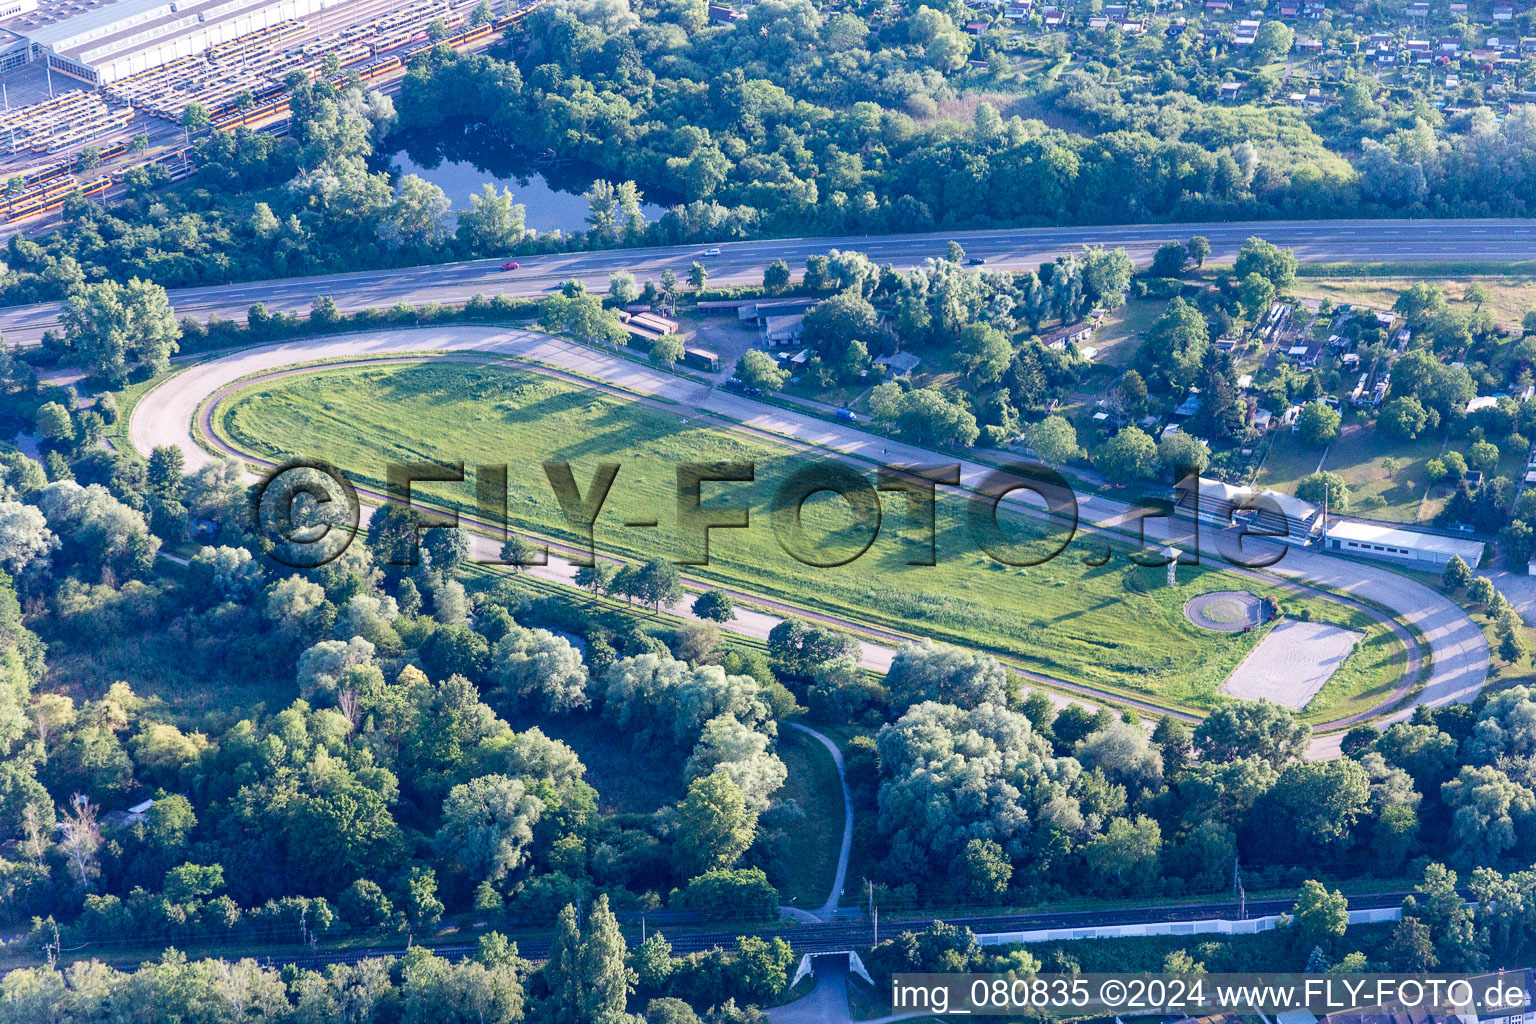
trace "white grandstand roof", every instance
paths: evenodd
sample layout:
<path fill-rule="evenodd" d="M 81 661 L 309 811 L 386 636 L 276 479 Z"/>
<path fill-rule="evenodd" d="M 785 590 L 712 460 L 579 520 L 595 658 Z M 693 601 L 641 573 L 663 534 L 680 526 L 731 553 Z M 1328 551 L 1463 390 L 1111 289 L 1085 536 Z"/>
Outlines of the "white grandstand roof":
<path fill-rule="evenodd" d="M 1287 517 L 1304 524 L 1320 513 L 1319 506 L 1294 496 L 1268 489 L 1258 490 L 1246 487 L 1238 487 L 1218 480 L 1200 477 L 1200 496 L 1202 504 L 1213 502 L 1223 502 L 1240 505 L 1258 494 L 1273 501 Z"/>

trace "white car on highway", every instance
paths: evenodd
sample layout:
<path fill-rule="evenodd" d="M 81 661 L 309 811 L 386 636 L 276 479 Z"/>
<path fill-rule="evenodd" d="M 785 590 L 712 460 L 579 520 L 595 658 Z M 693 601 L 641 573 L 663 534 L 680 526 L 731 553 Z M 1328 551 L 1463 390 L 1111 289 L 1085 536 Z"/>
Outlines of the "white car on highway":
<path fill-rule="evenodd" d="M 721 255 L 721 250 L 717 247 L 704 250 L 701 255 L 704 256 L 717 256 Z"/>

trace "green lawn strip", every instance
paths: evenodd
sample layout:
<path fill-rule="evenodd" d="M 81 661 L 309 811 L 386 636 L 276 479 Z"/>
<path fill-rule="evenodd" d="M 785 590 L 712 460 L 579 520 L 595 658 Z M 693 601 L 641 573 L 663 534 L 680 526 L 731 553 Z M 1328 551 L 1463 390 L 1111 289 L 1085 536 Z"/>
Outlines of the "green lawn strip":
<path fill-rule="evenodd" d="M 133 411 L 139 401 L 164 379 L 183 367 L 177 366 L 170 371 L 127 385 L 113 393 L 118 406 L 118 417 L 104 428 L 102 436 L 111 442 L 118 451 L 127 453 L 131 456 L 138 456 L 129 437 L 129 425 Z"/>
<path fill-rule="evenodd" d="M 1457 278 L 1484 276 L 1536 276 L 1536 260 L 1452 260 L 1434 261 L 1419 261 L 1331 262 L 1301 262 L 1296 272 L 1299 278 L 1404 277 L 1425 281 L 1436 277 Z"/>
<path fill-rule="evenodd" d="M 845 820 L 841 788 L 833 758 L 819 741 L 797 729 L 780 725 L 776 750 L 788 770 L 786 782 L 775 795 L 778 800 L 793 800 L 804 816 L 790 825 L 784 848 L 788 854 L 769 866 L 770 879 L 779 890 L 782 904 L 809 910 L 818 909 L 828 897 L 835 875 Z"/>
<path fill-rule="evenodd" d="M 785 447 L 670 422 L 666 415 L 524 371 L 460 363 L 344 368 L 323 376 L 297 375 L 255 385 L 222 404 L 215 415 L 221 435 L 250 453 L 273 458 L 299 447 L 349 468 L 360 482 L 382 483 L 383 462 L 455 457 L 471 463 L 525 461 L 511 476 L 511 506 L 517 526 L 572 541 L 534 458 L 617 458 L 638 467 L 616 485 L 598 527 L 608 553 L 637 559 L 676 556 L 676 546 L 621 525 L 675 504 L 672 466 L 682 461 L 754 459 L 760 464 L 753 496 L 766 496 L 782 468 Z M 966 535 L 959 503 L 940 501 L 940 567 L 910 570 L 901 540 L 882 537 L 851 567 L 812 571 L 782 554 L 764 529 L 714 532 L 710 565 L 693 574 L 746 587 L 767 597 L 900 630 L 921 622 L 924 633 L 953 642 L 976 642 L 1050 675 L 1189 706 L 1191 695 L 1166 690 L 1200 691 L 1198 680 L 1222 680 L 1255 638 L 1214 637 L 1183 620 L 1182 601 L 1206 589 L 1248 589 L 1224 573 L 1195 569 L 1177 593 L 1134 594 L 1121 584 L 1124 571 L 1151 574 L 1156 570 L 1073 567 L 1069 556 L 1032 569 L 1008 569 L 975 551 Z M 839 501 L 807 504 L 805 520 L 828 541 L 849 541 L 849 526 Z M 451 453 L 417 439 L 421 423 L 455 423 L 462 440 Z M 422 488 L 422 499 L 455 504 L 463 498 L 429 485 Z M 1204 684 L 1204 707 L 1214 703 L 1215 682 Z M 1020 531 L 1043 531 L 1040 523 L 1019 522 Z M 1049 619 L 1037 616 L 1043 606 L 1063 612 Z M 1027 614 L 1033 598 L 1050 597 Z"/>

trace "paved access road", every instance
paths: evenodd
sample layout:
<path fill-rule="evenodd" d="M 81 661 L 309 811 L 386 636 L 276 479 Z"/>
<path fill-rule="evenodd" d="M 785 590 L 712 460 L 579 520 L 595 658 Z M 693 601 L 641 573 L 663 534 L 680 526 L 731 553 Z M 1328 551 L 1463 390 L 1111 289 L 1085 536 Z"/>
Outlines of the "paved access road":
<path fill-rule="evenodd" d="M 975 488 L 990 468 L 863 432 L 855 426 L 771 406 L 605 352 L 531 332 L 455 326 L 424 329 L 379 331 L 251 348 L 197 364 L 167 379 L 136 405 L 130 424 L 130 440 L 144 454 L 160 443 L 182 447 L 190 471 L 210 458 L 193 440 L 192 421 L 201 415 L 205 426 L 215 401 L 198 411 L 206 398 L 230 391 L 243 378 L 314 360 L 387 358 L 422 352 L 486 352 L 530 361 L 553 373 L 570 372 L 617 387 L 650 401 L 668 401 L 693 415 L 711 416 L 728 428 L 765 434 L 787 444 L 835 452 L 859 462 L 918 464 L 959 461 L 962 484 Z M 1377 605 L 1420 632 L 1433 660 L 1428 681 L 1411 705 L 1392 715 L 1393 720 L 1408 716 L 1415 705 L 1471 701 L 1487 679 L 1488 651 L 1480 628 L 1456 605 L 1433 590 L 1385 568 L 1308 550 L 1290 549 L 1272 572 L 1291 580 L 1314 584 Z M 1119 534 L 1132 514 L 1128 505 L 1100 497 L 1082 501 L 1083 529 Z M 743 609 L 729 628 L 745 635 L 763 637 L 779 620 L 778 615 Z M 892 636 L 889 643 L 864 642 L 861 660 L 866 667 L 884 672 L 900 637 Z M 1078 683 L 1023 673 L 1052 687 L 1058 701 L 1063 691 L 1082 693 L 1091 704 L 1094 691 Z M 1339 757 L 1339 733 L 1314 738 L 1310 758 Z M 571 567 L 554 556 L 540 574 L 569 584 Z M 1201 552 L 1206 558 L 1217 559 L 1215 531 L 1201 530 Z M 787 615 L 797 611 L 781 604 L 776 610 Z"/>
<path fill-rule="evenodd" d="M 703 257 L 704 245 L 615 250 L 523 257 L 521 271 L 501 272 L 499 259 L 172 290 L 170 298 L 178 314 L 206 320 L 213 314 L 242 320 L 250 307 L 260 301 L 272 312 L 307 311 L 316 295 L 330 295 L 343 311 L 407 303 L 459 302 L 479 293 L 537 297 L 569 278 L 581 280 L 590 288 L 606 290 L 609 273 L 627 269 L 643 282 L 670 268 L 684 281 L 694 259 L 706 264 L 714 283 L 760 283 L 766 265 L 782 258 L 798 271 L 808 256 L 833 249 L 856 250 L 902 269 L 943 254 L 948 240 L 960 241 L 969 255 L 985 258 L 989 267 L 1026 269 L 1087 244 L 1122 246 L 1138 261 L 1148 261 L 1159 244 L 1200 234 L 1211 240 L 1213 261 L 1231 261 L 1245 238 L 1255 234 L 1292 249 L 1305 261 L 1500 260 L 1536 258 L 1536 220 L 1482 220 L 1287 221 L 991 230 L 907 235 L 849 236 L 726 243 L 718 257 Z M 57 324 L 57 302 L 0 309 L 0 329 L 10 344 L 36 344 L 44 330 Z"/>

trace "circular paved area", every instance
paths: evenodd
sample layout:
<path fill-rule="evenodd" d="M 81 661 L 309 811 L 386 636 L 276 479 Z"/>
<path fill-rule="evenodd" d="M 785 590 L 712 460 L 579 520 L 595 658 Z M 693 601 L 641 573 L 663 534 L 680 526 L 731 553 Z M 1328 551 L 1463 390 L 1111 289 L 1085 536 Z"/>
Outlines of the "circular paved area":
<path fill-rule="evenodd" d="M 1248 591 L 1217 591 L 1196 596 L 1185 604 L 1184 612 L 1188 620 L 1198 627 L 1217 632 L 1239 632 L 1262 624 L 1263 601 Z"/>

